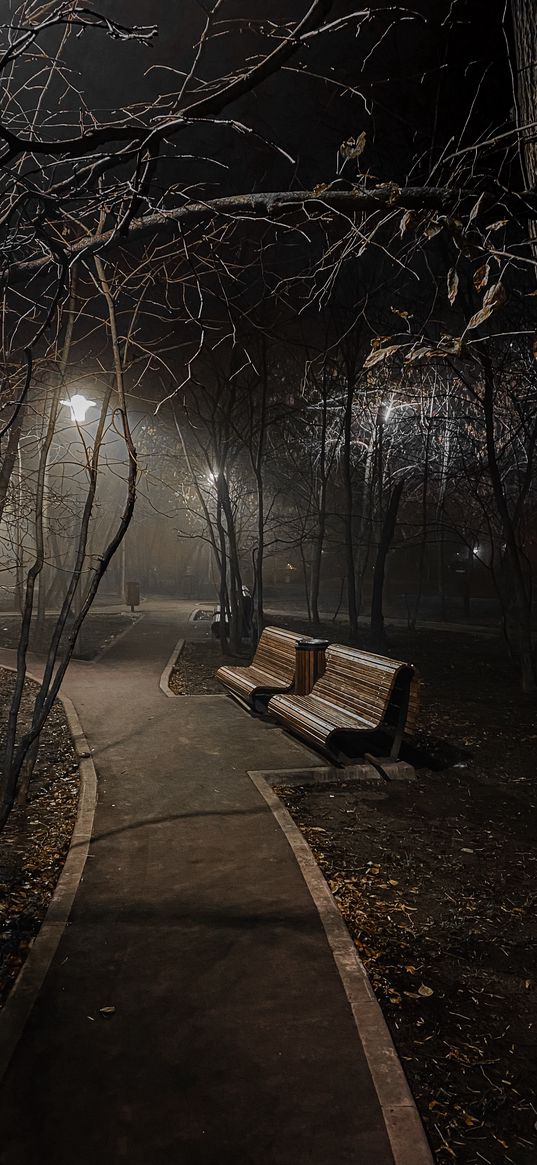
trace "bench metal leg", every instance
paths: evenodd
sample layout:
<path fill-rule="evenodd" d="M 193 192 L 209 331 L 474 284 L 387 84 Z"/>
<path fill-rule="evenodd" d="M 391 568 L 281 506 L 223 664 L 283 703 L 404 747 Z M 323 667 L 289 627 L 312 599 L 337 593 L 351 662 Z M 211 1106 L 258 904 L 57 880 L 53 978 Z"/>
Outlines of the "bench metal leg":
<path fill-rule="evenodd" d="M 410 695 L 410 688 L 411 680 L 409 676 L 406 681 L 399 709 L 397 723 L 390 753 L 390 759 L 397 760 L 401 746 L 408 714 L 408 710 Z"/>

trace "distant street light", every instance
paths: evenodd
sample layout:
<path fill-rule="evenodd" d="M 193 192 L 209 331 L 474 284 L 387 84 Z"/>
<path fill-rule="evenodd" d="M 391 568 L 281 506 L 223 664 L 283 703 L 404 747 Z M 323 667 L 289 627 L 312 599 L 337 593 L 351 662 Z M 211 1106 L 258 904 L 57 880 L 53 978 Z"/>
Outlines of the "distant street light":
<path fill-rule="evenodd" d="M 76 394 L 66 400 L 62 400 L 61 403 L 70 409 L 71 417 L 71 422 L 79 424 L 83 424 L 86 418 L 86 414 L 89 409 L 96 406 L 96 402 L 89 400 L 84 396 L 80 394 Z"/>

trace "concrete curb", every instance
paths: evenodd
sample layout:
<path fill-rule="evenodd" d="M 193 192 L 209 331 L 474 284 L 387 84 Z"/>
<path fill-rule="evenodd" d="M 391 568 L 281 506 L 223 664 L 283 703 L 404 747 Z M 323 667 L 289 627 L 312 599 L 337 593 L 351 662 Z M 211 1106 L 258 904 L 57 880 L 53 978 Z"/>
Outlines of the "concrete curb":
<path fill-rule="evenodd" d="M 365 969 L 359 959 L 353 942 L 324 877 L 306 840 L 261 771 L 250 771 L 248 775 L 272 812 L 293 852 L 321 920 L 349 1003 L 379 1101 L 396 1165 L 433 1165 L 433 1160 L 425 1132 L 400 1061 Z M 285 783 L 285 771 L 278 774 L 281 784 Z"/>
<path fill-rule="evenodd" d="M 96 654 L 92 659 L 88 660 L 73 658 L 71 661 L 77 665 L 90 666 L 99 663 L 106 654 L 129 633 L 136 624 L 142 620 L 144 616 L 144 612 L 139 612 L 133 620 L 116 635 L 111 638 Z"/>
<path fill-rule="evenodd" d="M 211 609 L 210 603 L 209 605 L 195 607 L 189 616 L 188 621 L 191 623 L 195 623 L 199 621 L 196 617 L 202 613 L 212 615 L 214 611 L 214 607 Z"/>
<path fill-rule="evenodd" d="M 346 768 L 326 767 L 303 768 L 280 770 L 255 770 L 255 777 L 262 777 L 272 790 L 275 786 L 298 787 L 320 784 L 329 784 L 358 783 L 362 785 L 377 787 L 382 790 L 386 790 L 387 784 L 373 766 L 366 763 L 353 765 Z"/>
<path fill-rule="evenodd" d="M 123 638 L 132 630 L 133 626 L 137 624 L 144 616 L 144 611 L 136 612 L 136 617 L 116 635 L 111 638 L 96 654 L 92 659 L 87 660 L 74 657 L 70 662 L 77 665 L 90 666 L 100 662 L 103 657 Z M 1 650 L 16 652 L 17 648 L 4 648 Z M 100 611 L 96 613 L 103 613 L 122 614 L 122 612 L 114 612 Z M 37 659 L 46 657 L 36 656 L 34 652 L 27 653 Z M 18 615 L 14 614 L 6 617 L 18 618 Z"/>
<path fill-rule="evenodd" d="M 0 1015 L 0 1082 L 3 1077 L 23 1032 L 25 1025 L 46 977 L 64 931 L 83 872 L 91 839 L 97 796 L 97 776 L 88 743 L 73 703 L 66 696 L 60 696 L 79 762 L 80 788 L 77 815 L 66 859 L 44 919 Z"/>
<path fill-rule="evenodd" d="M 185 638 L 180 638 L 177 642 L 161 675 L 159 683 L 159 688 L 167 698 L 178 699 L 184 698 L 170 689 L 169 684 L 169 679 L 172 671 L 177 659 L 183 650 L 185 642 Z"/>

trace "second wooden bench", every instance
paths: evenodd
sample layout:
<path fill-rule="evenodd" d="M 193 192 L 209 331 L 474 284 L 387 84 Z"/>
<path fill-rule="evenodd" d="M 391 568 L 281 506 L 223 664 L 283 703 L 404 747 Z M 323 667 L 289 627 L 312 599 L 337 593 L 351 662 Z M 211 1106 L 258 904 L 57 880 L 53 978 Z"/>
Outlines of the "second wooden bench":
<path fill-rule="evenodd" d="M 398 756 L 404 732 L 414 732 L 418 705 L 418 682 L 412 665 L 346 646 L 331 645 L 326 652 L 326 670 L 308 695 L 301 696 L 293 693 L 274 696 L 268 703 L 269 710 L 287 728 L 315 747 L 332 755 L 348 755 L 364 735 L 382 731 L 392 736 L 391 759 Z"/>

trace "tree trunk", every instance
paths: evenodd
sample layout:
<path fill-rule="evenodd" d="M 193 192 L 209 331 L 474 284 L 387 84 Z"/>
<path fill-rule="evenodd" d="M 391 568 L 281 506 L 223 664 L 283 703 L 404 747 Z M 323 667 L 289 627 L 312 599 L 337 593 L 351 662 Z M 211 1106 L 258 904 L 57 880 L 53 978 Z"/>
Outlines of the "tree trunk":
<path fill-rule="evenodd" d="M 257 638 L 261 635 L 264 625 L 264 523 L 264 490 L 262 472 L 256 473 L 258 514 L 257 519 L 258 535 L 257 552 L 255 560 L 255 584 L 257 627 Z"/>
<path fill-rule="evenodd" d="M 314 546 L 310 580 L 311 589 L 310 594 L 310 603 L 312 619 L 315 626 L 320 625 L 319 599 L 322 561 L 322 557 L 326 526 L 326 503 L 329 468 L 327 464 L 327 436 L 328 406 L 325 374 L 326 370 L 323 370 L 323 379 L 319 465 L 319 484 L 317 498 L 317 510 L 318 526 Z"/>
<path fill-rule="evenodd" d="M 322 483 L 319 500 L 318 529 L 313 551 L 310 579 L 310 601 L 309 606 L 313 623 L 316 627 L 320 625 L 319 601 L 322 559 L 326 523 L 326 515 L 325 511 L 326 499 L 326 484 Z"/>
<path fill-rule="evenodd" d="M 483 407 L 484 412 L 489 475 L 506 546 L 506 558 L 511 584 L 513 621 L 522 690 L 529 693 L 537 691 L 537 679 L 532 640 L 531 599 L 524 575 L 521 552 L 517 542 L 516 530 L 510 511 L 497 458 L 494 418 L 494 402 L 495 388 L 493 367 L 489 356 L 481 351 L 480 358 L 484 373 L 484 382 Z"/>
<path fill-rule="evenodd" d="M 347 603 L 350 632 L 352 637 L 356 636 L 358 628 L 358 609 L 356 591 L 355 560 L 353 533 L 353 513 L 354 507 L 351 454 L 352 422 L 352 412 L 354 397 L 354 381 L 348 372 L 347 377 L 347 389 L 345 407 L 343 453 L 342 467 L 343 471 L 344 508 L 343 522 L 344 526 L 345 570 L 347 586 Z"/>
<path fill-rule="evenodd" d="M 534 0 L 511 0 L 512 19 L 516 58 L 516 88 L 518 123 L 523 126 L 535 121 L 537 101 L 537 17 Z M 534 131 L 522 135 L 523 142 L 521 151 L 526 178 L 527 189 L 535 189 L 537 182 L 537 143 Z"/>
<path fill-rule="evenodd" d="M 225 474 L 222 470 L 218 476 L 218 485 L 222 504 L 222 508 L 226 522 L 229 551 L 229 566 L 230 570 L 229 589 L 230 623 L 229 634 L 230 646 L 232 651 L 239 653 L 241 648 L 242 618 L 242 582 L 236 532 L 232 506 Z"/>
<path fill-rule="evenodd" d="M 255 581 L 257 624 L 257 638 L 261 635 L 264 625 L 264 527 L 265 523 L 263 467 L 266 440 L 268 379 L 266 343 L 264 339 L 262 354 L 261 399 L 259 421 L 259 433 L 256 452 L 253 467 L 256 480 L 258 509 L 257 522 L 258 544 L 255 565 Z"/>
<path fill-rule="evenodd" d="M 312 622 L 312 615 L 310 603 L 310 590 L 308 574 L 308 568 L 304 549 L 303 538 L 301 538 L 299 545 L 301 560 L 304 585 L 304 590 L 307 612 L 307 620 L 310 626 Z"/>
<path fill-rule="evenodd" d="M 6 503 L 9 486 L 14 468 L 19 452 L 19 444 L 25 412 L 24 405 L 19 410 L 15 420 L 9 430 L 8 442 L 5 454 L 3 458 L 0 473 L 0 522 L 2 518 Z"/>
<path fill-rule="evenodd" d="M 427 543 L 428 517 L 428 492 L 429 470 L 429 454 L 431 429 L 429 423 L 427 429 L 423 478 L 422 487 L 422 524 L 418 564 L 416 593 L 413 611 L 409 623 L 410 629 L 415 630 L 420 608 L 423 590 L 423 581 Z"/>
<path fill-rule="evenodd" d="M 517 122 L 519 126 L 530 125 L 535 121 L 537 106 L 537 14 L 534 0 L 511 0 L 512 20 L 516 59 L 516 104 Z M 537 186 L 537 141 L 534 129 L 521 134 L 520 156 L 527 189 L 535 190 Z M 537 253 L 537 222 L 529 219 L 528 227 L 534 257 Z"/>
<path fill-rule="evenodd" d="M 383 524 L 374 567 L 370 628 L 373 647 L 379 652 L 385 650 L 385 637 L 383 607 L 383 597 L 386 559 L 394 536 L 398 510 L 404 486 L 404 480 L 402 479 L 393 487 Z"/>

